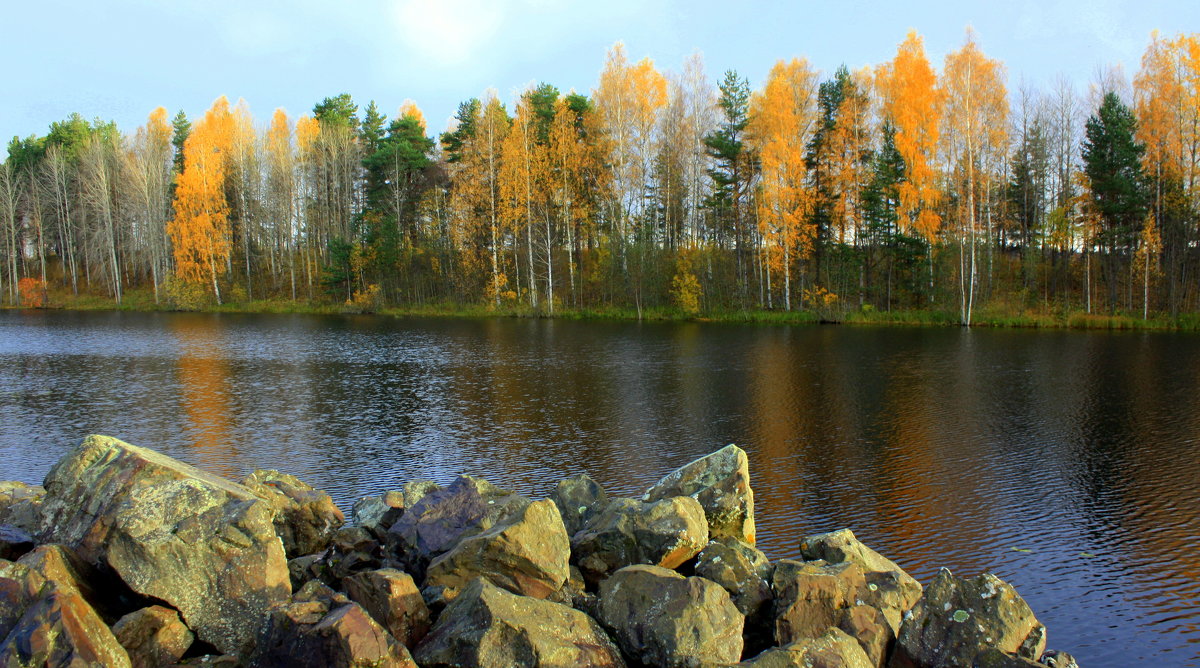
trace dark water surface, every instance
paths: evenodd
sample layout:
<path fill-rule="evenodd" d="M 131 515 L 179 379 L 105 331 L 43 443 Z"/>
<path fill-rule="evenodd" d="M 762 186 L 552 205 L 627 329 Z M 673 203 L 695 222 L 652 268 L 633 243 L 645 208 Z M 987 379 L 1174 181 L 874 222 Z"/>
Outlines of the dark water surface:
<path fill-rule="evenodd" d="M 772 558 L 796 556 L 800 537 L 845 526 L 927 584 L 941 565 L 967 576 L 989 569 L 1015 585 L 1049 629 L 1049 646 L 1074 652 L 1084 666 L 1200 665 L 1200 337 L 1192 335 L 930 329 L 607 323 L 493 319 L 469 320 L 0 311 L 0 478 L 38 482 L 56 459 L 88 432 L 104 433 L 153 448 L 219 474 L 237 478 L 255 468 L 279 468 L 327 491 L 347 511 L 354 499 L 421 477 L 446 482 L 465 471 L 528 494 L 544 496 L 561 477 L 587 471 L 613 494 L 635 495 L 669 471 L 731 441 L 748 450 L 757 502 L 760 547 Z"/>

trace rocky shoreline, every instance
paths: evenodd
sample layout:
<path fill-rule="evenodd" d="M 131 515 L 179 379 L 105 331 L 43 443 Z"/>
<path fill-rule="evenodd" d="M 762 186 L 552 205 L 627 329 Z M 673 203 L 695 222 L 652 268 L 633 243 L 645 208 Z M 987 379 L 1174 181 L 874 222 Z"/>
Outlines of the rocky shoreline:
<path fill-rule="evenodd" d="M 1046 630 L 1014 588 L 990 573 L 963 579 L 944 569 L 926 587 L 845 530 L 799 539 L 803 560 L 770 560 L 756 548 L 753 498 L 746 454 L 733 444 L 674 471 L 637 499 L 611 499 L 586 475 L 560 481 L 546 500 L 530 499 L 466 475 L 445 486 L 419 480 L 356 503 L 349 523 L 328 495 L 277 471 L 256 471 L 236 484 L 155 452 L 103 436 L 89 436 L 50 470 L 42 487 L 0 481 L 0 666 L 581 666 L 782 666 L 887 668 L 1076 666 L 1069 654 L 1046 650 Z"/>

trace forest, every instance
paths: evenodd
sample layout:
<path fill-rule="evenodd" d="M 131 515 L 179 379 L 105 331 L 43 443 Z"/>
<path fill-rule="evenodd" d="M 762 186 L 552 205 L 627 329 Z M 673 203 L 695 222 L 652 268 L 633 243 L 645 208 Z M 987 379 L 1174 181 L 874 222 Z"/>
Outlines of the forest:
<path fill-rule="evenodd" d="M 1118 68 L 1101 69 L 1086 85 L 1060 78 L 1046 90 L 1011 84 L 1003 62 L 987 57 L 969 29 L 963 43 L 935 68 L 917 32 L 909 33 L 888 62 L 822 74 L 803 59 L 780 60 L 758 89 L 733 70 L 711 80 L 698 52 L 677 71 L 662 71 L 649 59 L 632 62 L 621 42 L 610 48 L 593 91 L 565 93 L 549 83 L 531 85 L 506 103 L 493 89 L 462 102 L 448 129 L 436 136 L 411 100 L 389 118 L 373 101 L 361 106 L 347 94 L 328 96 L 298 118 L 276 109 L 267 123 L 253 117 L 246 102 L 219 97 L 199 118 L 158 108 L 133 132 L 76 114 L 51 124 L 46 135 L 12 139 L 0 176 L 0 304 L 67 307 L 101 301 L 113 307 L 205 309 L 233 303 L 322 305 L 367 312 L 399 307 L 549 315 L 598 311 L 690 317 L 726 313 L 798 312 L 834 322 L 862 314 L 930 312 L 967 325 L 981 314 L 1034 315 L 1096 314 L 1200 323 L 1200 35 L 1152 36 L 1131 80 Z"/>

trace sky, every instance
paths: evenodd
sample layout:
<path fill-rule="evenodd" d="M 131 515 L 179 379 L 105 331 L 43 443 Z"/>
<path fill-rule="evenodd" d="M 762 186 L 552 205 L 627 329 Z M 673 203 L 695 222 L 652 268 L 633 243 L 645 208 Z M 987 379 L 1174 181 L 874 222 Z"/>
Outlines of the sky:
<path fill-rule="evenodd" d="M 460 102 L 493 87 L 506 102 L 532 83 L 549 82 L 563 91 L 591 92 L 610 46 L 622 40 L 632 61 L 648 56 L 663 70 L 679 70 L 685 58 L 700 50 L 713 84 L 730 68 L 759 86 L 776 60 L 803 56 L 827 76 L 843 63 L 853 69 L 888 61 L 911 28 L 923 35 L 928 56 L 938 69 L 945 55 L 961 46 L 968 25 L 985 53 L 1006 63 L 1010 93 L 1024 86 L 1048 89 L 1061 74 L 1084 90 L 1102 68 L 1119 63 L 1128 75 L 1135 73 L 1152 30 L 1170 34 L 1200 32 L 1200 0 L 1085 0 L 931 1 L 795 0 L 789 2 L 682 0 L 113 0 L 101 1 L 1 0 L 0 15 L 0 138 L 45 133 L 49 124 L 73 113 L 115 121 L 124 132 L 132 132 L 157 105 L 199 117 L 219 95 L 244 99 L 264 126 L 277 106 L 294 116 L 308 112 L 323 98 L 347 91 L 362 108 L 372 99 L 391 117 L 405 99 L 414 99 L 426 115 L 431 133 L 443 130 Z"/>

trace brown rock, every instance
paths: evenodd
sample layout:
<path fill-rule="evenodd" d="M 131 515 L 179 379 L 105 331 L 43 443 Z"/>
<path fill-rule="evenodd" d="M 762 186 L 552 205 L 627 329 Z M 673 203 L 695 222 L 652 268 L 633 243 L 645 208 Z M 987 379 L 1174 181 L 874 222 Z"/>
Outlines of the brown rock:
<path fill-rule="evenodd" d="M 511 666 L 523 666 L 547 668 L 572 668 L 576 666 L 594 666 L 600 668 L 619 668 L 625 665 L 617 648 L 597 623 L 584 613 L 556 603 L 513 594 L 480 579 L 472 582 L 445 609 L 429 634 L 415 651 L 415 659 L 425 668 L 475 667 L 484 668 L 507 668 Z"/>
<path fill-rule="evenodd" d="M 349 599 L 359 604 L 400 643 L 411 650 L 424 637 L 430 628 L 431 620 L 430 612 L 411 576 L 401 571 L 393 569 L 381 569 L 356 574 L 342 580 L 343 590 Z"/>
<path fill-rule="evenodd" d="M 627 656 L 646 665 L 667 666 L 692 666 L 738 662 L 743 649 L 743 617 L 725 590 L 715 583 L 700 577 L 687 577 L 658 566 L 636 565 L 619 570 L 601 584 L 599 608 L 600 619 Z"/>
<path fill-rule="evenodd" d="M 226 653 L 236 653 L 258 636 L 270 607 L 287 599 L 290 586 L 284 551 L 273 527 L 271 508 L 246 488 L 157 453 L 104 436 L 90 436 L 52 468 L 45 481 L 47 491 L 42 508 L 45 524 L 42 542 L 63 542 L 90 563 L 110 566 L 134 591 L 164 601 L 180 611 L 191 629 L 202 639 Z"/>
<path fill-rule="evenodd" d="M 588 581 L 595 584 L 620 568 L 635 564 L 648 564 L 669 568 L 675 568 L 697 555 L 710 540 L 703 509 L 695 499 L 685 496 L 678 496 L 651 503 L 640 502 L 632 499 L 619 499 L 612 501 L 570 540 L 572 556 Z"/>
<path fill-rule="evenodd" d="M 855 640 L 844 632 L 836 628 L 829 628 L 819 637 L 801 639 L 784 646 L 768 649 L 754 658 L 738 665 L 757 668 L 873 668 L 875 665 Z"/>
<path fill-rule="evenodd" d="M 131 666 L 130 659 L 109 628 L 79 594 L 73 591 L 59 589 L 50 583 L 43 587 L 39 600 L 33 603 L 7 635 L 0 650 L 0 666 L 103 666 L 107 668 L 127 668 Z"/>
<path fill-rule="evenodd" d="M 971 668 L 1046 668 L 1046 664 L 1003 652 L 995 648 L 989 648 L 976 655 Z"/>
<path fill-rule="evenodd" d="M 133 668 L 150 668 L 176 663 L 193 643 L 194 635 L 182 622 L 177 611 L 156 605 L 137 610 L 122 617 L 112 628 L 115 637 L 128 654 Z"/>
<path fill-rule="evenodd" d="M 2 641 L 21 619 L 32 604 L 37 601 L 45 581 L 40 574 L 24 565 L 0 558 L 0 641 Z"/>
<path fill-rule="evenodd" d="M 1038 621 L 1029 607 L 1012 586 L 992 574 L 983 574 L 969 579 L 956 577 L 943 568 L 926 589 L 922 597 L 903 621 L 890 664 L 894 668 L 922 668 L 934 666 L 969 666 L 980 653 L 991 648 L 1026 659 L 1035 660 L 1042 655 L 1046 641 L 1045 627 Z"/>
<path fill-rule="evenodd" d="M 776 564 L 772 584 L 775 601 L 775 638 L 778 645 L 785 645 L 800 639 L 819 637 L 830 627 L 836 627 L 842 618 L 844 612 L 856 604 L 859 591 L 865 587 L 865 579 L 859 566 L 848 562 L 829 564 L 823 561 L 802 562 L 782 560 Z"/>
<path fill-rule="evenodd" d="M 268 503 L 274 511 L 274 524 L 276 532 L 282 541 L 286 555 L 290 558 L 316 553 L 328 546 L 334 532 L 344 524 L 346 518 L 327 493 L 315 489 L 293 476 L 273 470 L 255 470 L 240 483 Z"/>
<path fill-rule="evenodd" d="M 756 538 L 753 493 L 750 484 L 747 454 L 741 448 L 732 444 L 692 462 L 669 474 L 648 490 L 642 500 L 652 502 L 677 496 L 692 496 L 702 505 L 712 538 L 733 538 L 754 546 Z"/>
<path fill-rule="evenodd" d="M 106 623 L 112 623 L 128 612 L 145 604 L 145 599 L 134 592 L 119 578 L 110 572 L 105 572 L 85 562 L 68 547 L 57 544 L 41 545 L 21 558 L 20 563 L 36 571 L 46 580 L 52 582 L 61 589 L 73 591 L 80 594 Z"/>
<path fill-rule="evenodd" d="M 873 665 L 882 668 L 886 663 L 895 639 L 894 634 L 886 618 L 881 611 L 871 605 L 855 605 L 844 611 L 837 627 L 857 640 Z"/>
<path fill-rule="evenodd" d="M 867 588 L 861 595 L 863 601 L 879 609 L 886 617 L 894 635 L 898 633 L 903 614 L 911 608 L 921 596 L 922 585 L 894 563 L 859 541 L 849 528 L 807 537 L 801 541 L 801 553 L 806 559 L 823 560 L 829 563 L 849 562 L 857 564 L 861 568 L 868 583 Z"/>
<path fill-rule="evenodd" d="M 424 584 L 425 589 L 435 588 L 441 601 L 450 601 L 473 579 L 481 577 L 496 585 L 515 593 L 543 599 L 560 590 L 569 577 L 570 544 L 560 515 L 554 503 L 548 499 L 532 503 L 486 531 L 464 539 L 448 552 L 435 559 L 429 566 Z"/>
<path fill-rule="evenodd" d="M 608 497 L 604 490 L 586 474 L 580 474 L 559 482 L 550 497 L 560 512 L 568 536 L 572 536 L 586 525 L 589 520 L 607 505 Z"/>

